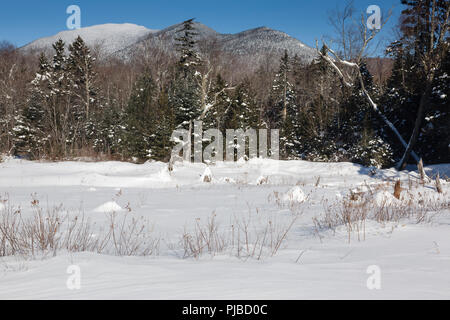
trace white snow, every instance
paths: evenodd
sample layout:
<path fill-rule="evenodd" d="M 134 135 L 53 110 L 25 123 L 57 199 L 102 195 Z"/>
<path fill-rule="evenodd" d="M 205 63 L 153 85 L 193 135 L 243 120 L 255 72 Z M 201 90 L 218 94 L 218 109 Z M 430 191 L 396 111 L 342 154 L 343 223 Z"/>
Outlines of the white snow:
<path fill-rule="evenodd" d="M 306 201 L 306 197 L 302 189 L 298 186 L 296 186 L 290 190 L 284 195 L 283 200 L 286 202 L 294 202 L 301 203 L 305 201 Z"/>
<path fill-rule="evenodd" d="M 141 165 L 118 162 L 91 163 L 78 162 L 41 163 L 4 158 L 0 165 L 0 206 L 20 208 L 25 218 L 33 215 L 32 196 L 45 208 L 60 204 L 74 214 L 81 212 L 96 226 L 109 227 L 108 213 L 114 211 L 117 216 L 129 215 L 133 219 L 143 218 L 151 222 L 152 234 L 161 238 L 161 246 L 158 254 L 146 257 L 101 255 L 94 252 L 49 254 L 32 257 L 16 256 L 0 257 L 0 299 L 351 299 L 450 299 L 450 213 L 448 208 L 432 214 L 433 219 L 422 223 L 409 219 L 380 223 L 369 218 L 364 225 L 364 238 L 353 232 L 350 243 L 344 224 L 332 229 L 317 230 L 313 219 L 323 216 L 326 207 L 336 208 L 351 191 L 359 192 L 375 206 L 387 201 L 401 206 L 416 205 L 449 204 L 449 183 L 443 178 L 444 194 L 437 194 L 432 183 L 423 186 L 417 183 L 417 172 L 378 170 L 374 177 L 368 168 L 348 163 L 313 163 L 302 161 L 283 162 L 257 159 L 246 162 L 207 165 L 176 162 L 171 173 L 167 172 L 167 164 L 155 162 Z M 264 255 L 261 259 L 240 257 L 230 250 L 211 254 L 205 253 L 199 259 L 183 257 L 183 248 L 180 242 L 184 232 L 191 232 L 197 224 L 204 226 L 213 215 L 222 235 L 231 235 L 236 220 L 250 222 L 250 237 L 258 230 L 279 229 L 293 222 L 292 228 L 277 253 Z M 67 268 L 73 265 L 79 266 L 81 273 L 81 290 L 69 290 L 66 284 L 69 276 Z M 368 267 L 378 265 L 381 271 L 381 290 L 368 290 Z M 450 172 L 450 164 L 426 167 L 427 174 L 432 176 L 438 173 L 445 178 Z M 393 186 L 399 178 L 404 189 L 401 200 L 393 198 Z M 215 178 L 205 184 L 202 179 L 206 173 Z M 269 177 L 264 185 L 255 183 L 262 177 Z M 297 206 L 283 205 L 288 198 Z M 293 221 L 294 212 L 301 214 Z"/>
<path fill-rule="evenodd" d="M 105 56 L 115 56 L 121 58 L 128 58 L 134 54 L 140 52 L 150 45 L 163 50 L 170 50 L 174 48 L 176 33 L 179 29 L 180 24 L 170 26 L 162 30 L 154 30 L 126 22 L 125 24 L 107 24 L 90 26 L 75 30 L 63 31 L 55 35 L 39 39 L 21 48 L 23 50 L 52 51 L 51 45 L 61 38 L 67 43 L 71 43 L 79 34 L 91 48 L 99 47 L 101 52 Z M 248 30 L 234 34 L 221 34 L 200 23 L 194 22 L 199 39 L 208 39 L 215 38 L 224 50 L 240 57 L 247 56 L 253 60 L 260 59 L 266 54 L 282 54 L 286 49 L 292 57 L 296 55 L 307 63 L 317 57 L 316 49 L 310 47 L 285 33 L 267 28 L 259 28 Z M 148 37 L 154 33 L 154 38 Z"/>
<path fill-rule="evenodd" d="M 256 184 L 259 185 L 260 185 L 268 183 L 268 177 L 266 176 L 261 176 L 257 179 Z"/>
<path fill-rule="evenodd" d="M 212 173 L 210 167 L 207 167 L 204 172 L 202 176 L 201 175 L 201 180 L 202 182 L 206 182 L 208 183 L 212 182 Z"/>
<path fill-rule="evenodd" d="M 100 53 L 106 56 L 126 48 L 131 45 L 134 44 L 149 34 L 157 32 L 157 30 L 152 30 L 145 27 L 132 24 L 126 23 L 124 24 L 105 24 L 86 27 L 76 30 L 71 30 L 63 31 L 53 36 L 42 38 L 35 41 L 23 47 L 22 50 L 32 50 L 43 51 L 52 49 L 52 44 L 61 39 L 65 42 L 67 46 L 73 42 L 80 35 L 90 48 L 95 48 L 98 46 L 100 49 Z"/>
<path fill-rule="evenodd" d="M 380 191 L 382 192 L 377 192 L 373 197 L 375 201 L 376 204 L 381 207 L 384 206 L 392 206 L 392 205 L 396 206 L 400 205 L 400 200 L 399 200 L 393 196 L 394 195 L 386 191 Z"/>
<path fill-rule="evenodd" d="M 109 201 L 111 202 L 107 202 L 101 205 L 92 211 L 99 213 L 111 213 L 123 210 L 115 201 Z"/>

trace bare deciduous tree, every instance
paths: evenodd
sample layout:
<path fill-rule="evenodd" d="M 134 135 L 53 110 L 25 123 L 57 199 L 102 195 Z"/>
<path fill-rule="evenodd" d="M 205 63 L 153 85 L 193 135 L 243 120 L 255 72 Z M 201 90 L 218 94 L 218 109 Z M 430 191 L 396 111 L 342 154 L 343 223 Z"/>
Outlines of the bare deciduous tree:
<path fill-rule="evenodd" d="M 414 129 L 404 154 L 397 166 L 398 170 L 403 169 L 409 159 L 410 155 L 413 155 L 413 149 L 417 141 L 425 112 L 429 104 L 430 96 L 432 92 L 432 85 L 437 71 L 440 67 L 444 59 L 448 52 L 450 44 L 447 38 L 448 36 L 450 21 L 449 22 L 450 7 L 450 3 L 446 1 L 446 10 L 442 18 L 440 17 L 437 11 L 437 0 L 432 1 L 431 13 L 427 15 L 428 21 L 425 22 L 430 25 L 429 43 L 425 52 L 419 54 L 425 76 L 425 80 L 424 89 L 422 93 L 416 118 Z"/>
<path fill-rule="evenodd" d="M 318 41 L 316 44 L 317 51 L 322 58 L 329 63 L 331 67 L 335 70 L 342 83 L 343 87 L 353 88 L 358 82 L 366 99 L 373 109 L 382 119 L 385 123 L 394 133 L 403 146 L 407 149 L 408 145 L 397 129 L 395 127 L 380 110 L 366 89 L 364 81 L 360 71 L 360 67 L 368 47 L 371 42 L 380 31 L 384 25 L 388 22 L 390 15 L 385 18 L 380 29 L 375 29 L 369 30 L 366 24 L 366 19 L 363 13 L 361 19 L 361 45 L 358 51 L 353 53 L 351 60 L 347 60 L 330 48 L 328 44 L 324 43 L 323 45 L 326 50 L 326 54 L 322 53 L 319 49 Z M 351 13 L 347 7 L 345 7 L 344 12 L 337 16 L 342 19 Z M 419 156 L 411 150 L 411 155 L 419 162 Z M 343 38 L 345 43 L 346 36 L 344 36 Z M 346 32 L 344 28 L 342 32 Z"/>

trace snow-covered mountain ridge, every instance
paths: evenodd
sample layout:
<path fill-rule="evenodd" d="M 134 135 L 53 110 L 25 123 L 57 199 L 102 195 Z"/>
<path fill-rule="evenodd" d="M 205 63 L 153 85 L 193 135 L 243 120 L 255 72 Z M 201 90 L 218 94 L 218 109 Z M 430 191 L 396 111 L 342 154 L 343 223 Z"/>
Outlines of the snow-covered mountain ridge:
<path fill-rule="evenodd" d="M 81 36 L 88 46 L 95 49 L 99 49 L 102 54 L 108 55 L 121 50 L 139 41 L 157 30 L 152 30 L 145 27 L 127 23 L 125 24 L 106 24 L 87 27 L 76 30 L 69 30 L 60 32 L 55 35 L 38 39 L 22 47 L 21 50 L 41 52 L 51 50 L 52 44 L 61 39 L 68 45 L 72 42 L 79 36 Z"/>
<path fill-rule="evenodd" d="M 51 50 L 51 45 L 59 39 L 63 40 L 67 43 L 72 42 L 79 34 L 88 45 L 97 50 L 104 56 L 115 56 L 123 58 L 129 58 L 149 48 L 158 48 L 169 52 L 174 49 L 176 34 L 182 27 L 182 23 L 160 30 L 152 30 L 145 27 L 132 24 L 109 24 L 99 25 L 61 32 L 53 36 L 39 39 L 21 48 L 21 50 L 34 51 L 38 52 Z M 307 62 L 316 56 L 315 50 L 283 32 L 274 30 L 266 27 L 261 27 L 234 34 L 222 34 L 196 21 L 195 25 L 198 41 L 207 41 L 209 47 L 213 44 L 217 48 L 234 55 L 243 56 L 281 55 L 286 49 L 291 56 L 297 55 Z"/>

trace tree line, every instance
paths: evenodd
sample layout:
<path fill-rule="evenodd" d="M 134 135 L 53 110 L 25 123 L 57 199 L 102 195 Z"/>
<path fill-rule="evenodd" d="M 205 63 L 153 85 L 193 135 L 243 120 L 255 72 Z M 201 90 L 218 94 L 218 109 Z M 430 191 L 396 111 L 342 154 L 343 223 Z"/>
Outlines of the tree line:
<path fill-rule="evenodd" d="M 204 51 L 205 45 L 196 41 L 195 25 L 192 19 L 184 22 L 177 35 L 176 53 L 164 52 L 153 49 L 145 56 L 126 61 L 113 58 L 103 59 L 79 37 L 67 46 L 61 39 L 53 44 L 53 56 L 41 54 L 37 60 L 6 43 L 0 44 L 0 152 L 30 159 L 70 159 L 81 157 L 141 162 L 150 160 L 170 161 L 172 146 L 171 135 L 176 128 L 192 129 L 193 120 L 202 120 L 204 129 L 219 129 L 224 135 L 226 129 L 280 129 L 280 154 L 283 159 L 302 159 L 314 161 L 348 161 L 374 167 L 386 167 L 411 160 L 405 149 L 380 115 L 386 118 L 408 143 L 406 149 L 419 155 L 427 163 L 449 162 L 449 113 L 450 63 L 448 26 L 449 4 L 445 1 L 402 1 L 404 6 L 398 38 L 385 49 L 393 64 L 390 72 L 382 71 L 382 76 L 373 77 L 373 60 L 358 56 L 348 50 L 348 41 L 356 38 L 343 33 L 340 38 L 342 46 L 335 49 L 345 60 L 329 59 L 330 50 L 325 43 L 314 61 L 308 63 L 286 52 L 275 61 L 269 58 L 255 66 L 243 66 L 233 62 L 232 58 L 216 50 Z M 345 85 L 338 73 L 355 60 L 361 80 Z M 378 114 L 366 97 L 370 96 L 378 108 Z M 345 23 L 345 15 L 340 15 L 343 19 L 335 24 Z"/>

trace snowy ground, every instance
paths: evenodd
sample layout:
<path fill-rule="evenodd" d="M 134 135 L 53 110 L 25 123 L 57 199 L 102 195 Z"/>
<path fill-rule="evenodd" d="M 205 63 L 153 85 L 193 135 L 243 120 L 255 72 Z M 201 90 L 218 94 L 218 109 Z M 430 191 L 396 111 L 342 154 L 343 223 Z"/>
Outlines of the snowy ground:
<path fill-rule="evenodd" d="M 74 162 L 40 163 L 7 159 L 0 166 L 0 209 L 4 214 L 9 207 L 20 208 L 24 217 L 32 217 L 34 199 L 44 208 L 61 204 L 72 215 L 83 213 L 98 227 L 108 227 L 110 212 L 149 220 L 152 234 L 161 241 L 158 252 L 150 256 L 116 256 L 109 254 L 57 252 L 56 256 L 37 254 L 33 257 L 21 255 L 0 257 L 0 299 L 349 299 L 450 299 L 450 239 L 449 182 L 441 180 L 445 192 L 438 195 L 432 182 L 424 186 L 418 185 L 417 173 L 380 170 L 373 176 L 369 169 L 349 163 L 327 164 L 298 161 L 284 162 L 257 160 L 212 166 L 212 183 L 202 182 L 206 165 L 178 163 L 170 175 L 166 165 L 161 163 L 138 165 L 117 162 L 97 163 Z M 239 256 L 230 248 L 213 255 L 206 253 L 197 258 L 185 257 L 180 240 L 185 232 L 193 232 L 196 223 L 203 224 L 214 214 L 221 232 L 229 237 L 234 224 L 250 217 L 256 221 L 252 236 L 261 235 L 257 229 L 272 224 L 282 228 L 294 223 L 275 255 L 267 254 L 266 247 L 260 259 L 257 254 L 250 257 Z M 387 203 L 399 207 L 429 208 L 423 223 L 412 217 L 381 223 L 368 219 L 364 224 L 364 231 L 352 232 L 350 242 L 345 225 L 318 229 L 312 219 L 321 219 L 329 207 L 337 207 L 351 191 L 372 199 L 369 205 L 382 206 Z M 81 285 L 79 290 L 69 290 L 67 267 L 79 266 Z M 367 282 L 371 275 L 366 272 L 370 266 L 378 266 L 381 289 L 369 290 Z M 426 168 L 430 176 L 440 171 L 441 177 L 450 176 L 450 164 Z M 400 178 L 404 189 L 402 202 L 392 197 L 394 182 Z"/>

